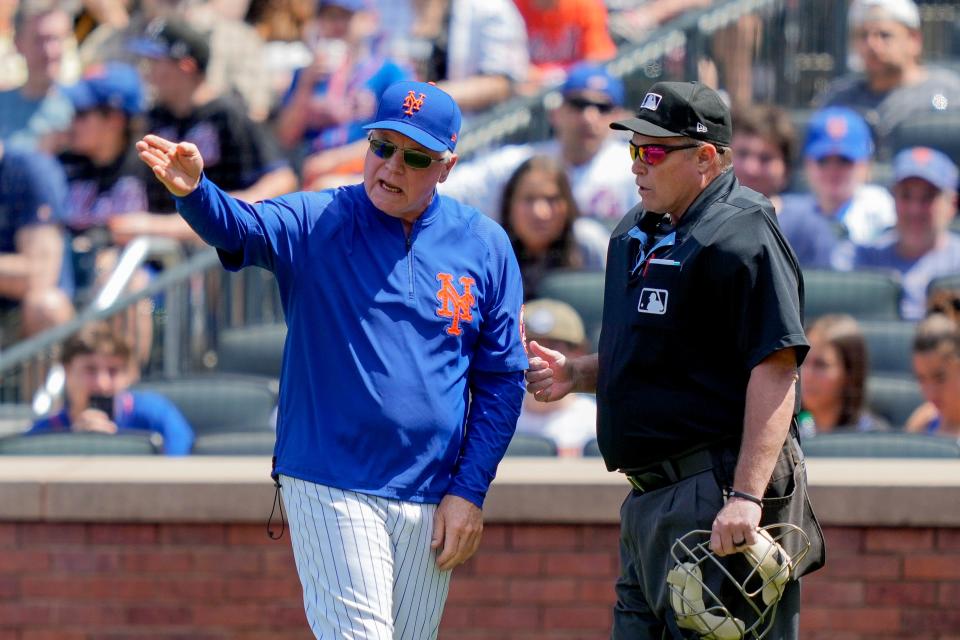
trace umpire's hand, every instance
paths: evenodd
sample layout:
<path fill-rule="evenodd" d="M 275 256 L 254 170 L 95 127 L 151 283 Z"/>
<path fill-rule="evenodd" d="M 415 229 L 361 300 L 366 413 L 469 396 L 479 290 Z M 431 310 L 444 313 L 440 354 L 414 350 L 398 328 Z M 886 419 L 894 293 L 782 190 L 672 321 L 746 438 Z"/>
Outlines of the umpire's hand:
<path fill-rule="evenodd" d="M 551 402 L 563 398 L 573 390 L 574 386 L 572 362 L 561 352 L 546 348 L 535 341 L 531 341 L 528 345 L 529 367 L 525 374 L 525 379 L 527 383 L 527 391 L 532 394 L 536 400 L 543 402 Z"/>
<path fill-rule="evenodd" d="M 203 160 L 198 149 L 194 144 L 186 142 L 175 143 L 155 135 L 148 135 L 135 144 L 141 160 L 150 167 L 157 179 L 174 195 L 180 197 L 186 196 L 198 187 L 203 168 Z"/>
<path fill-rule="evenodd" d="M 436 560 L 438 567 L 441 571 L 450 570 L 467 561 L 478 549 L 483 527 L 482 510 L 468 500 L 448 493 L 442 500 L 435 511 L 431 549 L 439 550 Z"/>

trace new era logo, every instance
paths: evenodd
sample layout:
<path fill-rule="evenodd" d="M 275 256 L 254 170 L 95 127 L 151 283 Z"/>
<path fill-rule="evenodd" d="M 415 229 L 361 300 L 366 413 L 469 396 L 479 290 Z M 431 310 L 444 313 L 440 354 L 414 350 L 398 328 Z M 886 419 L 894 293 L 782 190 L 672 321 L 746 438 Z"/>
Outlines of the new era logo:
<path fill-rule="evenodd" d="M 707 133 L 708 131 L 707 127 L 703 124 L 699 122 L 697 122 L 696 127 L 696 131 L 699 133 Z"/>
<path fill-rule="evenodd" d="M 652 93 L 647 93 L 641 104 L 641 109 L 647 109 L 652 111 L 656 111 L 662 99 L 662 95 L 650 92 Z"/>

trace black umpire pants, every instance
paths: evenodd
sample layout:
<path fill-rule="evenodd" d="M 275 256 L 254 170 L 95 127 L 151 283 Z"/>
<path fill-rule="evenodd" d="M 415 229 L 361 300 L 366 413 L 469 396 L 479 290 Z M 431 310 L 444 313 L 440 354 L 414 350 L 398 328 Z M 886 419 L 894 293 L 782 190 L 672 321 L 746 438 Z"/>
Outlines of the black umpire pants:
<path fill-rule="evenodd" d="M 655 640 L 696 638 L 696 633 L 678 628 L 670 602 L 670 592 L 665 578 L 675 563 L 670 552 L 675 540 L 696 529 L 709 530 L 723 503 L 721 486 L 731 483 L 737 453 L 732 451 L 715 453 L 716 464 L 714 468 L 659 489 L 644 493 L 633 490 L 621 506 L 620 573 L 617 583 L 612 636 L 612 640 Z M 799 449 L 791 438 L 785 445 L 776 464 L 770 485 L 764 497 L 765 504 L 761 525 L 787 521 L 801 527 L 810 538 L 811 547 L 800 568 L 800 574 L 814 570 L 823 564 L 823 547 L 822 534 L 807 500 L 805 468 Z M 799 631 L 800 580 L 789 583 L 778 605 L 773 625 L 765 640 L 797 640 Z M 745 615 L 744 622 L 749 626 L 754 621 Z"/>

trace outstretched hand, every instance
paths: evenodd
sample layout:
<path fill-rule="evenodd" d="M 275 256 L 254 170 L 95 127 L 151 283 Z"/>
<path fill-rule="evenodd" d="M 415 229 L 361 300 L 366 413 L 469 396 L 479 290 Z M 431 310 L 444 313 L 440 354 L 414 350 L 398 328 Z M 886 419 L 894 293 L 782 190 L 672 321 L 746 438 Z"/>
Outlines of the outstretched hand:
<path fill-rule="evenodd" d="M 203 169 L 203 160 L 198 149 L 194 144 L 187 142 L 175 143 L 152 134 L 146 136 L 135 144 L 140 158 L 153 172 L 159 181 L 175 196 L 183 197 L 195 190 L 199 184 Z"/>
<path fill-rule="evenodd" d="M 528 344 L 529 367 L 525 375 L 528 392 L 532 393 L 537 400 L 544 402 L 549 402 L 561 399 L 573 390 L 574 384 L 572 367 L 566 356 L 560 352 L 544 347 L 534 340 Z"/>

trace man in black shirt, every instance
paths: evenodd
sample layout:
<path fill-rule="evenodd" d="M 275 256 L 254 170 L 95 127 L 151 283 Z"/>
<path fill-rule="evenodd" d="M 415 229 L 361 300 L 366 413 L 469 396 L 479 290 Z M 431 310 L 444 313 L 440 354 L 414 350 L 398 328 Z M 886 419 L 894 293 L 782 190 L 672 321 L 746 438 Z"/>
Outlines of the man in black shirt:
<path fill-rule="evenodd" d="M 292 192 L 297 186 L 296 176 L 271 135 L 262 125 L 251 120 L 240 102 L 231 96 L 221 95 L 206 79 L 206 71 L 210 56 L 208 37 L 176 18 L 158 18 L 148 25 L 145 38 L 132 42 L 131 49 L 147 60 L 147 78 L 153 90 L 154 104 L 148 115 L 148 131 L 166 139 L 189 141 L 197 145 L 205 160 L 205 175 L 235 197 L 251 203 Z M 157 181 L 150 181 L 150 189 L 159 189 L 159 195 L 152 193 L 150 197 L 167 201 L 170 211 L 174 210 L 173 201 Z"/>
<path fill-rule="evenodd" d="M 802 325 L 802 280 L 796 259 L 780 232 L 769 200 L 739 184 L 732 171 L 730 112 L 716 93 L 699 83 L 660 82 L 651 88 L 635 117 L 610 126 L 633 132 L 630 150 L 642 204 L 627 214 L 613 233 L 608 251 L 602 332 L 597 355 L 571 359 L 531 341 L 528 389 L 543 401 L 553 401 L 572 391 L 597 391 L 598 441 L 608 470 L 624 472 L 634 488 L 621 509 L 621 564 L 613 639 L 684 638 L 671 609 L 666 574 L 673 564 L 669 549 L 676 539 L 697 528 L 711 531 L 710 548 L 719 556 L 736 553 L 757 540 L 757 527 L 784 521 L 802 526 L 814 544 L 797 569 L 798 576 L 822 565 L 822 541 L 806 495 L 803 459 L 794 437 L 799 365 L 808 349 Z M 794 580 L 783 595 L 770 638 L 797 638 L 800 584 Z M 789 553 L 799 553 L 803 539 L 782 542 Z"/>

